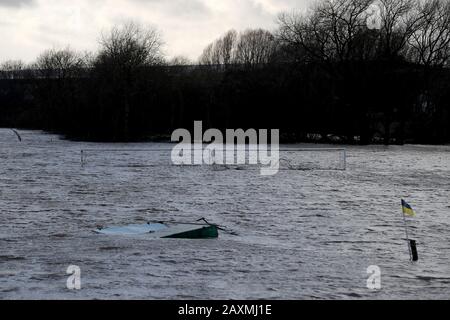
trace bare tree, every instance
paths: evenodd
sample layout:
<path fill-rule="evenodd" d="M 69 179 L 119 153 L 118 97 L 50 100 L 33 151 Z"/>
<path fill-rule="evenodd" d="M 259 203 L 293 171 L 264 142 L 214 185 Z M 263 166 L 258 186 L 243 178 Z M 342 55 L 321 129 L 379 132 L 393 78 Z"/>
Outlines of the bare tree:
<path fill-rule="evenodd" d="M 275 37 L 268 31 L 261 29 L 254 30 L 250 29 L 238 34 L 235 30 L 230 30 L 222 37 L 207 46 L 203 52 L 199 59 L 200 64 L 209 65 L 229 65 L 238 63 L 239 64 L 256 64 L 267 63 L 273 56 L 276 45 Z"/>
<path fill-rule="evenodd" d="M 371 4 L 372 0 L 327 0 L 316 8 L 316 13 L 322 25 L 323 29 L 328 35 L 329 43 L 328 45 L 337 60 L 341 61 L 351 59 L 354 52 L 355 42 L 355 37 L 363 30 L 367 29 L 367 12 Z"/>
<path fill-rule="evenodd" d="M 312 15 L 306 15 L 296 12 L 290 13 L 281 13 L 278 18 L 279 29 L 277 35 L 278 39 L 285 49 L 289 49 L 293 56 L 295 56 L 294 60 L 315 59 L 326 58 L 326 55 L 323 49 L 323 46 L 319 46 L 321 37 L 314 36 L 314 25 L 315 19 L 313 19 Z"/>
<path fill-rule="evenodd" d="M 378 4 L 380 11 L 381 24 L 380 35 L 380 49 L 382 55 L 388 58 L 393 58 L 402 55 L 407 48 L 408 40 L 420 25 L 421 17 L 417 12 L 418 4 L 417 0 L 378 0 Z"/>
<path fill-rule="evenodd" d="M 419 27 L 411 35 L 408 42 L 410 46 L 410 55 L 414 61 L 422 64 L 426 66 L 444 66 L 448 64 L 450 57 L 450 2 L 445 0 L 431 0 L 420 3 L 419 11 L 420 19 Z"/>
<path fill-rule="evenodd" d="M 3 62 L 0 66 L 0 78 L 9 79 L 16 79 L 21 78 L 23 74 L 26 67 L 26 65 L 23 61 L 19 60 L 10 60 Z"/>
<path fill-rule="evenodd" d="M 162 49 L 163 42 L 159 33 L 155 28 L 145 28 L 138 24 L 133 22 L 129 22 L 119 27 L 113 27 L 109 34 L 103 35 L 100 42 L 101 46 L 100 52 L 97 58 L 97 64 L 113 64 L 118 66 L 131 68 L 152 65 L 162 64 L 164 60 Z"/>
<path fill-rule="evenodd" d="M 105 102 L 108 99 L 112 99 L 108 108 L 114 109 L 117 114 L 116 122 L 114 126 L 122 129 L 119 133 L 120 139 L 127 140 L 130 138 L 130 114 L 132 113 L 134 106 L 133 102 L 140 93 L 140 88 L 144 83 L 148 83 L 149 75 L 147 67 L 164 64 L 164 57 L 162 51 L 162 39 L 158 31 L 153 28 L 145 28 L 139 24 L 133 22 L 129 22 L 121 26 L 112 28 L 109 34 L 103 36 L 100 43 L 101 47 L 100 51 L 94 63 L 94 70 L 97 76 L 105 97 Z"/>
<path fill-rule="evenodd" d="M 368 10 L 374 0 L 324 0 L 319 3 L 307 14 L 291 13 L 293 14 L 281 14 L 278 21 L 280 26 L 278 36 L 282 44 L 300 51 L 303 57 L 311 60 L 334 61 L 342 61 L 354 58 L 356 39 L 360 33 L 367 29 Z"/>
<path fill-rule="evenodd" d="M 168 63 L 169 66 L 188 66 L 193 64 L 193 63 L 188 57 L 182 56 L 176 56 L 172 58 Z"/>
<path fill-rule="evenodd" d="M 235 51 L 235 62 L 241 64 L 253 65 L 269 63 L 272 59 L 276 50 L 276 43 L 275 38 L 269 31 L 261 29 L 255 30 L 248 30 L 240 34 Z"/>
<path fill-rule="evenodd" d="M 203 65 L 213 65 L 214 63 L 212 58 L 213 54 L 214 47 L 214 43 L 210 43 L 203 51 L 203 52 L 199 59 L 199 63 Z"/>
<path fill-rule="evenodd" d="M 234 30 L 230 30 L 223 36 L 207 46 L 204 50 L 202 54 L 199 59 L 199 64 L 210 65 L 228 65 L 233 63 L 234 57 L 234 53 L 238 36 L 237 32 Z"/>
<path fill-rule="evenodd" d="M 228 65 L 231 64 L 234 59 L 234 52 L 236 45 L 236 41 L 238 37 L 238 33 L 234 30 L 230 30 L 224 35 L 222 39 L 218 42 L 216 50 L 218 51 L 220 59 L 220 63 L 224 65 Z"/>
<path fill-rule="evenodd" d="M 60 50 L 54 49 L 46 51 L 39 56 L 33 66 L 33 67 L 38 73 L 38 77 L 50 78 L 65 79 L 79 75 L 79 73 L 86 65 L 83 55 L 71 50 L 70 48 Z"/>

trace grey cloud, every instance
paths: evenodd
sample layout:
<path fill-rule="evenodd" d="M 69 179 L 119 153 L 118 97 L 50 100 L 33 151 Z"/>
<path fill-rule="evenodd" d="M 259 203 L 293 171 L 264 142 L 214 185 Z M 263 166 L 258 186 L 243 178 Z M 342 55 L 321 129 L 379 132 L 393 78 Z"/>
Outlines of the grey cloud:
<path fill-rule="evenodd" d="M 198 15 L 204 15 L 210 13 L 209 9 L 204 3 L 200 1 L 190 0 L 179 0 L 174 2 L 174 4 L 172 8 L 176 11 L 175 12 L 180 14 L 182 13 Z"/>
<path fill-rule="evenodd" d="M 207 5 L 203 1 L 199 0 L 169 0 L 171 1 L 163 0 L 132 0 L 139 3 L 148 4 L 152 4 L 163 5 L 162 8 L 167 12 L 179 16 L 202 16 L 210 14 L 211 12 Z"/>
<path fill-rule="evenodd" d="M 14 8 L 19 7 L 25 5 L 31 5 L 36 1 L 34 0 L 0 0 L 0 7 L 10 7 Z"/>

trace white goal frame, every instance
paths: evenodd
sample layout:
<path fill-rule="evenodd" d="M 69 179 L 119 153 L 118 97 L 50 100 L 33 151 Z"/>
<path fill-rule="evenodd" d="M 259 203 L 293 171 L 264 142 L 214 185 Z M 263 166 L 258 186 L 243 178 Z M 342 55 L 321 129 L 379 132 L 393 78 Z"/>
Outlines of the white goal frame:
<path fill-rule="evenodd" d="M 307 170 L 319 170 L 342 171 L 347 171 L 347 149 L 343 148 L 283 148 L 278 150 L 280 155 L 279 166 L 283 160 L 283 154 L 298 152 L 333 152 L 340 153 L 340 162 L 342 166 L 339 168 L 311 168 Z M 112 153 L 128 153 L 139 152 L 143 153 L 148 152 L 167 152 L 169 159 L 173 149 L 104 149 L 98 148 L 100 149 L 82 149 L 80 156 L 81 167 L 86 165 L 89 153 L 99 153 L 103 152 Z M 218 163 L 208 164 L 205 163 L 201 165 L 188 165 L 191 166 L 196 166 L 223 167 L 231 167 L 238 166 L 240 165 L 216 164 Z M 245 147 L 245 151 L 246 155 L 252 152 L 258 152 L 258 149 Z M 251 164 L 244 164 L 249 171 L 248 167 L 260 168 L 262 164 Z M 301 170 L 303 169 L 284 168 L 280 166 L 280 170 Z M 170 163 L 175 166 L 189 166 L 187 165 L 177 165 Z M 238 150 L 237 146 L 235 146 L 235 152 Z M 203 148 L 202 151 L 204 151 L 208 148 Z M 213 157 L 210 153 L 211 159 Z M 266 149 L 270 150 L 270 147 Z"/>

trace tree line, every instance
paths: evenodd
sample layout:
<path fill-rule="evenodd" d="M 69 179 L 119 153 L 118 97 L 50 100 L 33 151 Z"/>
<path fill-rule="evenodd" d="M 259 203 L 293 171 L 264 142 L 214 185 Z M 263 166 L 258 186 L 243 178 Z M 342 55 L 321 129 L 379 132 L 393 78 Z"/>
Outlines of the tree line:
<path fill-rule="evenodd" d="M 240 32 L 230 30 L 207 46 L 196 62 L 181 56 L 168 60 L 163 53 L 163 40 L 158 31 L 132 22 L 114 28 L 102 36 L 98 53 L 82 53 L 69 49 L 54 49 L 44 52 L 30 65 L 17 61 L 8 61 L 0 65 L 0 126 L 35 128 L 61 133 L 74 139 L 110 141 L 133 141 L 165 137 L 178 128 L 191 128 L 195 120 L 203 120 L 205 128 L 280 128 L 284 142 L 313 141 L 343 143 L 448 143 L 450 139 L 450 74 L 449 70 L 450 48 L 450 1 L 443 0 L 319 0 L 306 12 L 292 12 L 279 14 L 277 30 L 250 29 Z"/>

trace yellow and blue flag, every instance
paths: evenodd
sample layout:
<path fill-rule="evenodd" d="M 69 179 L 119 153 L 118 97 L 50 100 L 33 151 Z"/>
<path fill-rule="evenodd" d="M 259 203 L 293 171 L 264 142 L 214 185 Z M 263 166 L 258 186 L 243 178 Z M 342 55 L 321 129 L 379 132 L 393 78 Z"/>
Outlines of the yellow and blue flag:
<path fill-rule="evenodd" d="M 416 214 L 412 208 L 406 201 L 402 200 L 402 205 L 403 213 L 406 215 L 414 217 Z"/>

